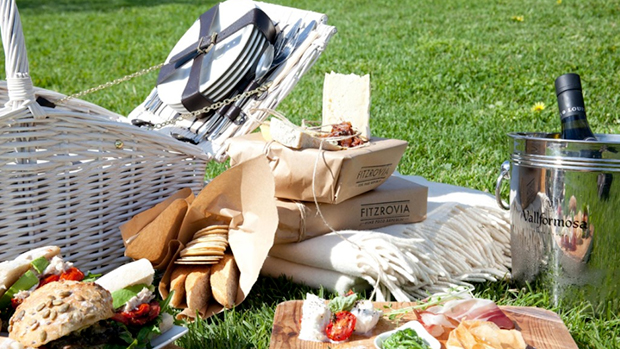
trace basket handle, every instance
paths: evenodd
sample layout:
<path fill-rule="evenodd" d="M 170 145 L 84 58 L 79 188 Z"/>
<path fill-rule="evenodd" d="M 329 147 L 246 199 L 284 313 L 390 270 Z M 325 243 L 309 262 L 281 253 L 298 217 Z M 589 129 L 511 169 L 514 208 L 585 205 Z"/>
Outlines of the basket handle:
<path fill-rule="evenodd" d="M 7 108 L 15 110 L 27 106 L 35 117 L 41 117 L 45 114 L 41 107 L 37 104 L 32 81 L 30 77 L 24 37 L 20 17 L 15 0 L 1 0 L 0 13 L 0 27 L 5 55 L 5 66 L 9 100 L 6 105 Z"/>

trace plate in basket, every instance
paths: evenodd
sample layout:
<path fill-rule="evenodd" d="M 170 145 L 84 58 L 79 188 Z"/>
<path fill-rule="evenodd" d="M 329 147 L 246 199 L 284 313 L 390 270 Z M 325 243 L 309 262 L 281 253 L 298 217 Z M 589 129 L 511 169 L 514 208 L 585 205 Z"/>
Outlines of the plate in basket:
<path fill-rule="evenodd" d="M 241 56 L 235 67 L 230 68 L 229 73 L 224 75 L 220 80 L 206 91 L 205 94 L 215 101 L 225 98 L 237 84 L 250 70 L 259 59 L 268 44 L 265 38 L 257 28 L 254 32 L 254 37 L 246 50 L 247 54 Z"/>
<path fill-rule="evenodd" d="M 255 27 L 247 26 L 216 45 L 203 58 L 200 80 L 200 90 L 203 94 L 208 88 L 220 80 L 222 76 L 239 64 L 239 60 L 252 37 Z M 181 104 L 182 94 L 189 76 L 193 61 L 189 61 L 179 68 L 165 81 L 158 86 L 158 91 L 161 101 L 182 113 L 188 112 Z M 218 32 L 222 29 L 227 27 L 244 14 L 253 9 L 255 5 L 250 1 L 226 1 L 219 4 L 219 11 L 213 23 L 213 30 Z M 195 44 L 199 37 L 200 29 L 200 23 L 198 19 L 182 37 L 174 47 L 167 58 L 166 62 L 189 46 Z"/>

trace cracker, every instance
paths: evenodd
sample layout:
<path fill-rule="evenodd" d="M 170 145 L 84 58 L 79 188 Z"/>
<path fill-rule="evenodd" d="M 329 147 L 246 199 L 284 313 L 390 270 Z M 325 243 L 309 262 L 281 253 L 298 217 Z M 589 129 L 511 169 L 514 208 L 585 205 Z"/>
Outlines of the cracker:
<path fill-rule="evenodd" d="M 180 257 L 197 256 L 223 256 L 224 254 L 225 249 L 218 250 L 206 249 L 186 249 L 180 252 Z"/>

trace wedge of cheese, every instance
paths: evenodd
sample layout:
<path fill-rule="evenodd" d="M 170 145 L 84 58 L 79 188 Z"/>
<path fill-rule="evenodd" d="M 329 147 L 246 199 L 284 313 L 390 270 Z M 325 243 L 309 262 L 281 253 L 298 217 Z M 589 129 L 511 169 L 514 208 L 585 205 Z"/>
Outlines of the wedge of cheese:
<path fill-rule="evenodd" d="M 322 125 L 338 124 L 347 121 L 351 122 L 354 129 L 361 133 L 359 136 L 365 140 L 369 140 L 371 135 L 369 126 L 370 108 L 370 79 L 369 75 L 360 76 L 353 74 L 345 75 L 332 72 L 325 75 L 323 94 Z"/>
<path fill-rule="evenodd" d="M 326 150 L 340 150 L 341 148 L 335 144 L 322 138 L 316 136 L 315 132 L 307 130 L 276 118 L 271 118 L 269 128 L 270 136 L 271 140 L 275 141 L 288 147 L 294 149 L 320 148 Z"/>

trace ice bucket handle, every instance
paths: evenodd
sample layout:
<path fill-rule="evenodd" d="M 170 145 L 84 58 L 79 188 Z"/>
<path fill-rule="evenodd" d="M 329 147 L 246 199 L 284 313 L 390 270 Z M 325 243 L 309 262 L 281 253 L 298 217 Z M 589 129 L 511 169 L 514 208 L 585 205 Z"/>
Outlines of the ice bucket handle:
<path fill-rule="evenodd" d="M 499 207 L 505 210 L 509 210 L 509 205 L 504 202 L 501 197 L 501 185 L 503 181 L 510 178 L 510 161 L 504 161 L 501 166 L 499 175 L 496 183 L 495 196 Z"/>

